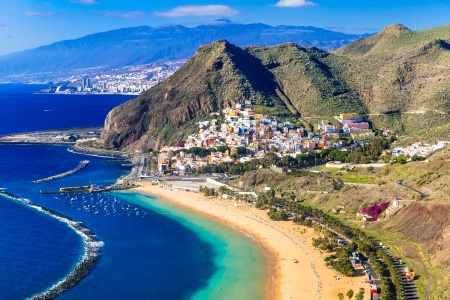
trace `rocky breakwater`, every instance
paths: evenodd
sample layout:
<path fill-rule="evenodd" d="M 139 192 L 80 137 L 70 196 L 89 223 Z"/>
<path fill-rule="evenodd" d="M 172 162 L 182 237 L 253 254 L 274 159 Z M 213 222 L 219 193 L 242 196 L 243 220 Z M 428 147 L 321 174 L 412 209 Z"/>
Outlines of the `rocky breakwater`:
<path fill-rule="evenodd" d="M 90 162 L 89 160 L 84 160 L 80 162 L 80 163 L 77 167 L 69 171 L 59 174 L 42 179 L 36 180 L 32 182 L 37 183 L 38 183 L 50 181 L 56 179 L 62 178 L 68 176 L 77 172 L 85 168 Z"/>
<path fill-rule="evenodd" d="M 81 259 L 72 271 L 64 278 L 45 291 L 31 297 L 34 300 L 38 300 L 53 299 L 76 284 L 92 270 L 100 256 L 100 250 L 103 245 L 103 242 L 99 241 L 95 234 L 82 223 L 70 218 L 55 211 L 42 207 L 31 202 L 30 201 L 0 189 L 0 195 L 3 195 L 11 199 L 22 203 L 51 216 L 65 223 L 79 235 L 83 239 L 84 245 L 84 253 Z"/>
<path fill-rule="evenodd" d="M 78 153 L 90 155 L 106 157 L 110 157 L 124 159 L 128 159 L 132 156 L 131 155 L 124 152 L 111 150 L 94 148 L 89 145 L 89 142 L 79 142 L 70 148 L 71 151 Z"/>

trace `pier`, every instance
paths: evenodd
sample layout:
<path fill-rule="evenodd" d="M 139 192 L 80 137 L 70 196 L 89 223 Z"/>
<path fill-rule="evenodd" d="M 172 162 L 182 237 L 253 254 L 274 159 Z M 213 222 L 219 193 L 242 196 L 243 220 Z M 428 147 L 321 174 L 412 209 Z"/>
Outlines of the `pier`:
<path fill-rule="evenodd" d="M 63 187 L 58 190 L 48 191 L 41 191 L 38 193 L 43 194 L 58 194 L 79 193 L 93 193 L 104 192 L 122 190 L 126 190 L 136 187 L 133 185 L 129 185 L 116 184 L 108 186 L 95 188 L 92 186 L 85 186 L 67 187 Z"/>

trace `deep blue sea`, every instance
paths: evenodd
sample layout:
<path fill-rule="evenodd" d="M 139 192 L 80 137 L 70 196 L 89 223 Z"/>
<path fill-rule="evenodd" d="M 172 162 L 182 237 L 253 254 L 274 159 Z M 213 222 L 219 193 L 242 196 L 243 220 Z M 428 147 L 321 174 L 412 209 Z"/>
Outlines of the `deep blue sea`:
<path fill-rule="evenodd" d="M 126 192 L 96 194 L 46 195 L 38 191 L 57 190 L 61 187 L 87 185 L 91 182 L 98 184 L 109 184 L 128 171 L 123 162 L 107 158 L 81 155 L 69 152 L 67 146 L 41 145 L 18 145 L 0 144 L 0 188 L 81 222 L 95 233 L 102 242 L 101 255 L 93 270 L 81 281 L 72 288 L 60 295 L 60 299 L 234 299 L 225 288 L 241 290 L 239 299 L 260 299 L 264 294 L 260 286 L 266 267 L 261 263 L 264 259 L 261 249 L 242 235 L 200 216 L 161 204 L 157 198 Z M 75 266 L 83 253 L 83 240 L 65 223 L 6 197 L 0 196 L 0 299 L 24 299 L 44 291 L 65 277 Z M 109 109 L 133 97 L 116 95 L 52 95 L 32 94 L 42 86 L 12 85 L 0 85 L 0 134 L 38 130 L 101 125 Z M 32 181 L 68 171 L 76 167 L 80 161 L 90 159 L 90 164 L 82 171 L 61 179 L 38 184 Z"/>
<path fill-rule="evenodd" d="M 136 98 L 138 96 L 126 95 L 72 95 L 50 94 L 35 94 L 35 92 L 46 87 L 41 85 L 0 85 L 0 134 L 25 132 L 37 130 L 57 129 L 66 128 L 92 126 L 102 126 L 104 122 L 106 115 L 112 108 L 130 99 Z"/>

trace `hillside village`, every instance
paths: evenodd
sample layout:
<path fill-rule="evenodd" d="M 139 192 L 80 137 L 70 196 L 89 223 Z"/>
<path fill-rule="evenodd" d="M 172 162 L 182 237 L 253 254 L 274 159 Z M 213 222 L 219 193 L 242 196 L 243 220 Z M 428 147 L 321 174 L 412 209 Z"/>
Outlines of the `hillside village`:
<path fill-rule="evenodd" d="M 275 153 L 279 157 L 290 155 L 294 157 L 299 154 L 311 152 L 316 149 L 339 148 L 344 150 L 356 146 L 360 143 L 375 138 L 375 134 L 369 127 L 369 123 L 363 121 L 363 117 L 356 113 L 342 114 L 334 118 L 340 122 L 342 128 L 332 125 L 326 120 L 322 120 L 318 125 L 318 132 L 309 132 L 302 128 L 295 127 L 290 121 L 280 121 L 265 115 L 256 113 L 252 110 L 250 101 L 243 104 L 236 104 L 234 108 L 226 108 L 219 112 L 212 113 L 213 120 L 198 122 L 199 131 L 195 134 L 190 135 L 186 140 L 181 142 L 175 147 L 166 147 L 162 149 L 163 155 L 158 158 L 158 171 L 163 174 L 171 167 L 182 175 L 186 168 L 196 168 L 209 164 L 215 164 L 234 161 L 245 162 L 250 160 L 263 158 L 267 153 Z M 182 150 L 189 150 L 195 148 L 207 149 L 212 150 L 211 155 L 202 158 L 192 153 L 187 153 Z M 340 139 L 343 135 L 351 139 L 352 143 L 348 144 L 345 139 Z M 176 158 L 166 154 L 177 152 Z M 217 149 L 227 149 L 224 151 L 217 151 Z M 175 165 L 170 161 L 176 160 Z M 244 155 L 237 156 L 237 152 Z"/>

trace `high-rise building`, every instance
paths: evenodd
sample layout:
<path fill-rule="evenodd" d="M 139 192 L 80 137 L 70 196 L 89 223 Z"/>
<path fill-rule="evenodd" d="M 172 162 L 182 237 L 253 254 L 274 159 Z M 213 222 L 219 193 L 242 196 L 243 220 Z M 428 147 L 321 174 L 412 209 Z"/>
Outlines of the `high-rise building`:
<path fill-rule="evenodd" d="M 86 91 L 89 88 L 91 88 L 91 82 L 90 78 L 86 77 L 83 77 L 81 83 L 82 84 L 81 89 L 82 91 Z"/>

